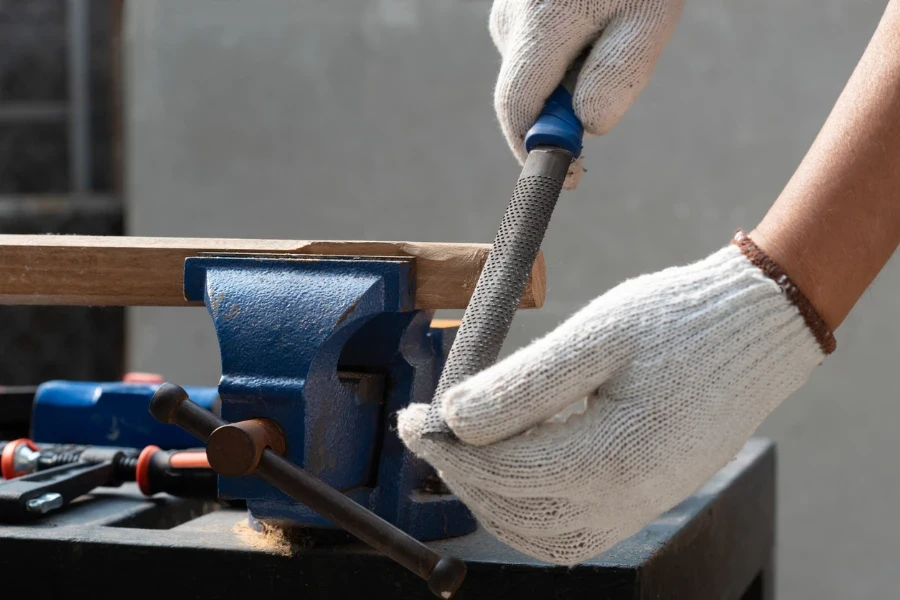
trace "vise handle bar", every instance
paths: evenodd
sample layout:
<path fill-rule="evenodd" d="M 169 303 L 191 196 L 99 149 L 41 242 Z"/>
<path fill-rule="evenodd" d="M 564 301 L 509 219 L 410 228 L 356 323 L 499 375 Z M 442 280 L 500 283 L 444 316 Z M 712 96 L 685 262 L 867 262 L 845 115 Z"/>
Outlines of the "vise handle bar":
<path fill-rule="evenodd" d="M 221 475 L 230 476 L 254 474 L 305 505 L 425 580 L 433 594 L 447 600 L 457 592 L 466 574 L 466 563 L 454 557 L 443 557 L 425 545 L 278 454 L 274 449 L 284 451 L 284 440 L 276 424 L 260 419 L 232 424 L 228 423 L 191 401 L 184 389 L 171 383 L 163 383 L 150 401 L 150 414 L 161 423 L 175 424 L 207 444 L 207 455 L 211 467 Z"/>

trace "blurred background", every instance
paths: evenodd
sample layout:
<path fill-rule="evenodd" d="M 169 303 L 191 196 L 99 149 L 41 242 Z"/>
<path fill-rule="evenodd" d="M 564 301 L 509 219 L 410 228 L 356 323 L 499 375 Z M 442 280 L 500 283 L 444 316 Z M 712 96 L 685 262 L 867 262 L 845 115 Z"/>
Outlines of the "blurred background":
<path fill-rule="evenodd" d="M 492 109 L 492 88 L 500 61 L 486 30 L 490 0 L 386 0 L 313 2 L 290 0 L 139 0 L 0 0 L 0 231 L 304 239 L 366 239 L 491 242 L 519 171 L 500 134 Z M 582 305 L 627 277 L 698 259 L 726 243 L 736 227 L 753 228 L 779 193 L 814 139 L 876 27 L 887 0 L 689 0 L 676 34 L 636 106 L 610 135 L 586 144 L 586 174 L 579 190 L 563 195 L 547 236 L 548 294 L 544 309 L 520 313 L 509 337 L 507 352 L 548 331 Z M 838 351 L 805 387 L 774 413 L 759 432 L 779 443 L 778 594 L 786 599 L 894 598 L 900 588 L 900 520 L 895 517 L 900 495 L 900 399 L 896 349 L 900 340 L 900 273 L 890 264 L 837 333 Z M 220 373 L 214 330 L 205 309 L 2 309 L 0 343 L 7 384 L 30 385 L 49 378 L 114 380 L 126 369 L 158 372 L 181 384 L 215 385 Z"/>

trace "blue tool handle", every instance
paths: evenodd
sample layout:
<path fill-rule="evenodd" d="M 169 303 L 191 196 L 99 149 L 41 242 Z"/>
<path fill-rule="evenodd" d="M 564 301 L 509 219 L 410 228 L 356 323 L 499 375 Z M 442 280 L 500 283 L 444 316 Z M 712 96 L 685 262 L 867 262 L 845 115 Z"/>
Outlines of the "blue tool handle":
<path fill-rule="evenodd" d="M 565 86 L 559 85 L 547 101 L 542 112 L 535 123 L 527 133 L 525 139 L 525 147 L 529 153 L 538 146 L 547 146 L 565 149 L 577 158 L 581 155 L 584 130 L 583 125 L 576 115 L 572 103 L 572 95 Z"/>
<path fill-rule="evenodd" d="M 547 100 L 541 113 L 525 137 L 525 146 L 528 153 L 538 146 L 546 146 L 566 149 L 576 159 L 580 157 L 583 143 L 584 128 L 573 107 L 573 94 L 579 73 L 590 50 L 588 47 L 570 66 L 561 82 Z"/>
<path fill-rule="evenodd" d="M 196 447 L 196 439 L 179 428 L 160 424 L 147 413 L 147 406 L 160 384 L 117 382 L 91 382 L 55 380 L 40 384 L 34 396 L 29 438 L 39 443 L 80 444 L 85 445 L 142 448 L 151 444 L 167 450 Z M 188 391 L 205 410 L 220 413 L 220 402 L 217 387 L 192 387 Z"/>

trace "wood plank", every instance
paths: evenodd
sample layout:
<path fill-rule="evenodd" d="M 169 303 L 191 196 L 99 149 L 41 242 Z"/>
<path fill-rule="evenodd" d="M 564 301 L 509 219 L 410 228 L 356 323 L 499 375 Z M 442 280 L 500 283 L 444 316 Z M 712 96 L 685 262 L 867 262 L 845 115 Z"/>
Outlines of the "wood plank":
<path fill-rule="evenodd" d="M 466 307 L 490 249 L 489 244 L 354 241 L 320 241 L 184 238 L 114 237 L 62 235 L 0 235 L 0 305 L 142 306 L 190 306 L 183 295 L 183 265 L 185 258 L 209 252 L 272 253 L 369 256 L 406 256 L 415 258 L 417 277 L 416 307 L 423 309 L 462 309 Z M 544 256 L 540 253 L 519 308 L 537 308 L 543 305 L 546 287 Z"/>

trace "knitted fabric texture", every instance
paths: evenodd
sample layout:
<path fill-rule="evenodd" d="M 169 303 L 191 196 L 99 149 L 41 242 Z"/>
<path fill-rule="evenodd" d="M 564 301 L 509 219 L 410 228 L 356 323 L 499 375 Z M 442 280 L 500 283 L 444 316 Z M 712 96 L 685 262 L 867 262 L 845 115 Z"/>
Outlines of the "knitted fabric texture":
<path fill-rule="evenodd" d="M 749 259 L 738 245 L 731 244 L 700 261 L 628 280 L 596 299 L 549 334 L 447 392 L 441 400 L 441 414 L 459 439 L 424 439 L 418 433 L 427 412 L 427 404 L 413 404 L 398 416 L 399 435 L 411 450 L 434 466 L 449 489 L 465 502 L 486 529 L 513 548 L 542 561 L 571 566 L 598 555 L 685 499 L 732 459 L 769 413 L 805 382 L 826 355 L 787 291 Z M 557 417 L 580 401 L 585 407 L 566 418 Z"/>
<path fill-rule="evenodd" d="M 624 115 L 645 87 L 664 48 L 670 39 L 682 11 L 684 0 L 494 0 L 489 19 L 489 31 L 502 59 L 494 96 L 495 109 L 503 132 L 511 149 L 522 165 L 526 159 L 524 137 L 539 115 L 547 98 L 562 80 L 568 68 L 587 46 L 594 45 L 580 73 L 573 98 L 574 108 L 589 135 L 600 135 L 609 131 Z M 578 162 L 574 176 L 580 176 L 581 168 Z"/>

